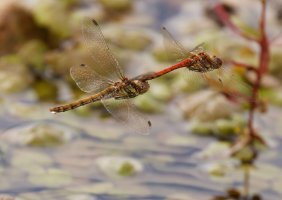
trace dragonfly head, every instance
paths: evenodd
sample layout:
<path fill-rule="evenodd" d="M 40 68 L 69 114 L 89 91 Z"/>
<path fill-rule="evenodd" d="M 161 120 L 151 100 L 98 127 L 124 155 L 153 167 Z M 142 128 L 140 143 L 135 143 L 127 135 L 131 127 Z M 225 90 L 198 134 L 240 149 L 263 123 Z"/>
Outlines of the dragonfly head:
<path fill-rule="evenodd" d="M 217 69 L 221 67 L 223 63 L 221 59 L 215 56 L 212 56 L 212 58 L 214 65 L 214 69 Z"/>

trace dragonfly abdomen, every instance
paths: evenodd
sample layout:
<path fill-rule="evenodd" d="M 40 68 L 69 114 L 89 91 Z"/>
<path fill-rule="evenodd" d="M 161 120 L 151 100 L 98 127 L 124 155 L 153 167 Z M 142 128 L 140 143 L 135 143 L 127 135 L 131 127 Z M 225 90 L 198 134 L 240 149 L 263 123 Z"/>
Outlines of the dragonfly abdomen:
<path fill-rule="evenodd" d="M 98 101 L 104 98 L 106 95 L 111 93 L 113 89 L 110 87 L 96 94 L 79 100 L 72 103 L 71 103 L 56 107 L 50 109 L 50 112 L 55 113 L 63 112 L 74 109 L 87 104 Z"/>

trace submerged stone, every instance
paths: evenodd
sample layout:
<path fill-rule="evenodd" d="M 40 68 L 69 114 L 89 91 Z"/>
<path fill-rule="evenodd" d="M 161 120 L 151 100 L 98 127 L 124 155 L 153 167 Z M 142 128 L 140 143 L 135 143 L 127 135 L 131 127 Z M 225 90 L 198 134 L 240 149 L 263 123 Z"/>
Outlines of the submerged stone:
<path fill-rule="evenodd" d="M 135 105 L 141 110 L 148 113 L 154 113 L 161 112 L 164 108 L 164 104 L 159 102 L 159 101 L 149 95 L 141 95 L 134 99 Z"/>
<path fill-rule="evenodd" d="M 69 18 L 66 5 L 63 1 L 51 0 L 46 0 L 44 1 L 38 1 L 33 10 L 33 13 L 36 20 L 40 25 L 46 27 L 59 38 L 65 38 L 69 36 L 70 36 L 70 27 L 68 18 Z M 58 38 L 54 38 L 54 40 L 56 39 Z"/>
<path fill-rule="evenodd" d="M 2 58 L 0 61 L 0 90 L 3 92 L 13 93 L 22 91 L 30 86 L 33 81 L 33 77 L 31 73 L 25 65 L 21 63 L 21 60 L 16 56 L 7 56 Z"/>
<path fill-rule="evenodd" d="M 231 138 L 237 134 L 240 134 L 246 126 L 246 122 L 242 116 L 235 114 L 228 118 L 222 118 L 215 120 L 212 122 L 202 122 L 197 120 L 193 121 L 193 122 L 191 126 L 191 131 L 196 134 L 198 135 L 205 136 L 214 136 L 218 138 L 226 139 Z"/>
<path fill-rule="evenodd" d="M 190 130 L 191 130 L 193 134 L 194 133 L 201 136 L 209 136 L 213 135 L 214 129 L 214 124 L 209 122 L 203 123 L 205 122 L 194 121 L 191 125 Z"/>
<path fill-rule="evenodd" d="M 178 104 L 183 113 L 186 118 L 189 118 L 197 120 L 204 122 L 213 121 L 217 119 L 225 118 L 229 118 L 233 113 L 239 109 L 239 106 L 228 101 L 224 96 L 219 94 L 214 91 L 210 90 L 204 90 L 195 93 L 181 100 Z"/>
<path fill-rule="evenodd" d="M 124 176 L 130 176 L 135 174 L 135 170 L 133 165 L 131 163 L 127 162 L 126 162 L 124 163 L 123 163 L 118 172 L 119 175 Z"/>
<path fill-rule="evenodd" d="M 176 62 L 176 59 L 172 52 L 170 52 L 167 50 L 163 48 L 159 47 L 160 48 L 155 48 L 152 52 L 152 54 L 156 61 L 161 62 Z"/>
<path fill-rule="evenodd" d="M 54 101 L 52 100 L 57 99 L 58 94 L 58 90 L 57 86 L 53 82 L 45 80 L 40 80 L 42 81 L 37 81 L 33 86 L 33 88 L 37 96 L 38 100 L 43 101 Z"/>
<path fill-rule="evenodd" d="M 25 133 L 30 135 L 30 139 L 31 140 L 27 141 L 27 145 L 32 146 L 46 147 L 49 146 L 56 146 L 60 145 L 64 143 L 64 135 L 63 131 L 54 128 L 54 127 L 46 125 L 40 125 L 32 128 L 29 133 Z"/>
<path fill-rule="evenodd" d="M 3 136 L 3 140 L 12 144 L 29 145 L 27 146 L 38 147 L 51 147 L 58 146 L 64 143 L 69 140 L 73 137 L 73 133 L 71 129 L 65 127 L 58 124 L 44 123 L 34 123 L 36 124 L 31 124 L 14 128 L 7 130 Z"/>
<path fill-rule="evenodd" d="M 34 69 L 39 72 L 42 72 L 46 66 L 44 62 L 44 54 L 45 54 L 47 50 L 47 46 L 40 40 L 39 40 L 33 39 L 35 40 L 32 40 L 23 45 L 21 49 L 19 50 L 18 54 L 21 59 L 26 65 L 30 66 Z"/>
<path fill-rule="evenodd" d="M 124 176 L 131 176 L 141 172 L 143 169 L 143 165 L 137 160 L 129 157 L 115 156 L 111 156 L 107 157 L 101 157 L 96 160 L 96 163 L 101 170 L 106 174 L 109 176 L 117 177 Z"/>

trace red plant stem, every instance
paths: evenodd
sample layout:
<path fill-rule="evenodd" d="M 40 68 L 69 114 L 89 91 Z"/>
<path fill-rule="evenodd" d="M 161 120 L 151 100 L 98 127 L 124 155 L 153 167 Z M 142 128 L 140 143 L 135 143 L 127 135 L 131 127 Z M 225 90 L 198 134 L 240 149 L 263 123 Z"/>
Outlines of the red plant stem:
<path fill-rule="evenodd" d="M 217 4 L 214 8 L 215 11 L 222 23 L 229 28 L 235 33 L 248 40 L 258 43 L 260 49 L 260 53 L 259 64 L 258 68 L 234 61 L 229 62 L 239 66 L 248 68 L 256 72 L 256 79 L 252 89 L 252 91 L 249 103 L 250 105 L 249 115 L 248 122 L 249 133 L 252 139 L 260 139 L 263 143 L 263 141 L 255 132 L 253 124 L 254 120 L 254 113 L 256 109 L 259 105 L 258 92 L 261 85 L 261 81 L 262 77 L 268 70 L 268 65 L 270 57 L 269 42 L 266 33 L 266 0 L 261 0 L 262 9 L 259 24 L 260 38 L 255 38 L 250 36 L 245 33 L 234 24 L 230 19 L 229 15 L 224 8 L 222 4 Z"/>
<path fill-rule="evenodd" d="M 257 74 L 255 83 L 253 87 L 250 105 L 249 116 L 248 122 L 248 126 L 250 133 L 251 136 L 256 137 L 256 134 L 253 127 L 254 115 L 255 110 L 258 105 L 257 103 L 258 95 L 258 91 L 261 85 L 261 80 L 263 75 L 267 72 L 270 55 L 268 38 L 267 38 L 265 26 L 266 1 L 265 0 L 261 0 L 262 4 L 262 11 L 260 19 L 260 38 L 258 41 L 260 48 L 260 56 L 258 72 Z"/>
<path fill-rule="evenodd" d="M 235 33 L 239 35 L 248 40 L 253 41 L 258 41 L 257 38 L 252 37 L 248 35 L 245 33 L 240 29 L 230 20 L 230 16 L 229 15 L 226 11 L 222 4 L 217 4 L 214 8 L 214 10 L 219 17 L 219 18 L 224 25 L 229 28 Z"/>

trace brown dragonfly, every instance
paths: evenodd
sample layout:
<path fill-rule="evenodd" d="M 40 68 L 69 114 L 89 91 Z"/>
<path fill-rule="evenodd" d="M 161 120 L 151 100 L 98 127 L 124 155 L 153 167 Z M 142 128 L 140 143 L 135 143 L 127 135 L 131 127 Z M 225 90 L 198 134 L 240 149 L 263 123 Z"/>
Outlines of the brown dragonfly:
<path fill-rule="evenodd" d="M 141 75 L 131 79 L 127 78 L 121 69 L 118 62 L 111 52 L 107 44 L 99 26 L 95 20 L 84 20 L 83 25 L 84 44 L 88 49 L 93 59 L 93 66 L 82 64 L 79 66 L 75 66 L 70 69 L 71 76 L 81 90 L 88 93 L 94 93 L 93 95 L 68 104 L 56 107 L 50 109 L 50 112 L 55 113 L 64 112 L 97 101 L 101 101 L 107 110 L 116 120 L 121 122 L 135 132 L 143 134 L 148 134 L 151 126 L 151 122 L 135 108 L 131 99 L 148 91 L 149 87 L 148 79 L 149 80 L 153 79 L 179 68 L 188 67 L 197 72 L 205 72 L 220 68 L 222 64 L 221 60 L 215 56 L 211 57 L 203 51 L 198 52 L 198 49 L 190 52 L 186 56 L 180 63 L 160 71 Z"/>

